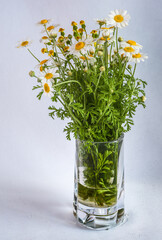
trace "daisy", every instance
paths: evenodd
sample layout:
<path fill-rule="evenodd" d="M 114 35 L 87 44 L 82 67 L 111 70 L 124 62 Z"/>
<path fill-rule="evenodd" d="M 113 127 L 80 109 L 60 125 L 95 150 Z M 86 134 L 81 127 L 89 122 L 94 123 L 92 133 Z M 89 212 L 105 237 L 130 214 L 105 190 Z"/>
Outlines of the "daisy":
<path fill-rule="evenodd" d="M 93 43 L 94 39 L 92 37 L 88 35 L 86 39 L 85 35 L 82 39 L 78 40 L 80 41 L 75 41 L 75 43 L 69 47 L 69 54 L 72 54 L 78 56 L 78 57 L 82 55 L 86 54 L 89 49 L 89 48 L 93 46 Z"/>
<path fill-rule="evenodd" d="M 107 20 L 105 19 L 100 19 L 96 18 L 98 19 L 94 19 L 95 22 L 101 26 L 107 23 Z"/>
<path fill-rule="evenodd" d="M 102 34 L 103 37 L 109 37 L 110 35 L 113 31 L 113 27 L 108 27 L 110 28 L 104 27 L 103 26 L 100 30 Z"/>
<path fill-rule="evenodd" d="M 53 83 L 53 78 L 58 78 L 59 77 L 59 73 L 55 72 L 57 71 L 57 68 L 54 68 L 50 69 L 46 72 L 42 73 L 42 76 L 38 78 L 41 80 L 47 81 Z"/>
<path fill-rule="evenodd" d="M 144 48 L 143 47 L 143 46 L 132 40 L 127 40 L 129 41 L 122 41 L 120 44 L 121 47 L 132 47 L 137 50 Z"/>
<path fill-rule="evenodd" d="M 126 47 L 119 49 L 119 53 L 120 55 L 128 57 L 129 60 L 132 56 L 132 55 L 136 53 L 135 49 L 131 47 Z"/>
<path fill-rule="evenodd" d="M 40 40 L 40 42 L 46 44 L 50 42 L 49 38 L 47 36 L 43 36 Z"/>
<path fill-rule="evenodd" d="M 108 43 L 109 44 L 110 44 L 115 41 L 115 36 L 111 36 L 113 37 L 104 38 L 104 37 L 99 38 L 97 43 L 100 45 L 103 45 L 107 39 Z"/>
<path fill-rule="evenodd" d="M 111 11 L 109 15 L 109 18 L 107 20 L 107 24 L 110 24 L 116 27 L 122 28 L 123 27 L 127 26 L 130 19 L 130 15 L 126 13 L 128 12 L 124 10 L 114 10 L 116 11 Z"/>
<path fill-rule="evenodd" d="M 23 47 L 27 47 L 31 45 L 32 41 L 30 40 L 25 40 L 23 41 L 19 41 L 16 47 L 18 48 Z"/>
<path fill-rule="evenodd" d="M 80 56 L 80 59 L 85 65 L 87 60 L 90 65 L 95 65 L 93 64 L 97 61 L 96 60 L 93 55 L 90 54 L 86 56 Z"/>
<path fill-rule="evenodd" d="M 43 79 L 42 81 L 42 85 L 44 93 L 44 95 L 49 96 L 47 97 L 51 98 L 53 94 L 52 91 L 52 84 L 49 80 L 47 83 L 47 81 Z"/>
<path fill-rule="evenodd" d="M 132 56 L 130 60 L 132 62 L 136 63 L 140 63 L 140 61 L 145 61 L 143 60 L 148 59 L 148 56 L 144 54 L 140 53 L 134 53 L 136 54 L 132 54 Z"/>
<path fill-rule="evenodd" d="M 42 20 L 37 23 L 37 24 L 42 25 L 44 25 L 51 22 L 53 20 L 51 19 L 42 19 Z"/>

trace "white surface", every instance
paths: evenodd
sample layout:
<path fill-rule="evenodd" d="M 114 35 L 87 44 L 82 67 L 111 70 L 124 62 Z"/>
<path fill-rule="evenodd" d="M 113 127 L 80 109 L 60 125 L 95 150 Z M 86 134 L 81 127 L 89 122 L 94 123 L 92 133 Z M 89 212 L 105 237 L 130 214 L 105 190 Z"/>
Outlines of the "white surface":
<path fill-rule="evenodd" d="M 155 184 L 133 183 L 133 182 L 126 185 L 126 201 L 127 211 L 129 214 L 128 222 L 123 225 L 108 231 L 94 231 L 83 228 L 77 225 L 72 213 L 72 181 L 66 181 L 63 183 L 56 184 L 58 178 L 54 177 L 53 185 L 51 184 L 45 185 L 44 183 L 34 184 L 16 184 L 10 185 L 2 184 L 0 195 L 0 233 L 1 239 L 6 240 L 12 239 L 21 240 L 43 240 L 54 239 L 58 240 L 95 239 L 113 239 L 117 240 L 126 239 L 136 240 L 138 239 L 145 240 L 152 239 L 161 240 L 162 233 L 161 222 L 162 215 L 161 208 L 161 196 L 159 191 L 160 185 Z M 69 175 L 70 180 L 72 179 L 69 173 Z"/>
<path fill-rule="evenodd" d="M 29 0 L 10 0 L 6 1 L 0 0 L 1 43 L 0 72 L 1 76 L 0 111 L 0 240 L 62 240 L 96 239 L 157 240 L 162 240 L 161 224 L 162 214 L 161 206 L 162 198 L 162 169 L 162 115 L 161 106 L 162 98 L 161 61 L 162 57 L 161 44 L 162 35 L 161 28 L 162 17 L 161 12 L 162 0 L 112 0 L 88 0 L 77 1 L 67 0 L 41 0 L 37 1 Z M 78 21 L 83 19 L 90 24 L 89 29 L 96 27 L 92 19 L 108 16 L 109 11 L 116 8 L 127 9 L 131 16 L 131 20 L 128 27 L 120 31 L 121 35 L 127 39 L 135 40 L 144 46 L 143 52 L 149 54 L 149 60 L 145 63 L 141 63 L 138 67 L 136 76 L 148 81 L 147 94 L 147 107 L 145 111 L 140 106 L 135 117 L 135 125 L 125 137 L 126 194 L 126 207 L 129 214 L 129 221 L 123 226 L 110 231 L 94 232 L 77 226 L 72 214 L 74 153 L 75 149 L 74 140 L 68 143 L 62 130 L 65 123 L 58 119 L 54 121 L 48 117 L 48 108 L 50 101 L 44 97 L 40 103 L 36 98 L 36 92 L 31 91 L 34 81 L 28 77 L 28 72 L 37 64 L 24 49 L 19 50 L 15 48 L 16 42 L 30 36 L 33 41 L 33 45 L 31 49 L 41 57 L 40 49 L 42 46 L 39 42 L 41 28 L 34 24 L 43 18 L 53 18 L 55 23 L 59 23 L 68 31 L 72 30 L 70 24 L 72 20 Z"/>

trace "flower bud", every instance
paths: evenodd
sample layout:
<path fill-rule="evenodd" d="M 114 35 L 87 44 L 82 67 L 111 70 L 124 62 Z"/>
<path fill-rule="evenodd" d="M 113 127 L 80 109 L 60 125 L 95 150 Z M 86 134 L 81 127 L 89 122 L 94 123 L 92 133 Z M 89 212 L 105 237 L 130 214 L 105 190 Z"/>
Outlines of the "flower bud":
<path fill-rule="evenodd" d="M 70 71 L 68 71 L 68 76 L 72 76 L 72 72 Z"/>
<path fill-rule="evenodd" d="M 102 35 L 104 38 L 108 38 L 110 34 L 110 32 L 108 31 L 104 31 L 102 34 Z"/>
<path fill-rule="evenodd" d="M 103 66 L 101 66 L 100 69 L 101 72 L 104 72 L 105 71 L 105 67 Z"/>
<path fill-rule="evenodd" d="M 86 66 L 84 69 L 85 74 L 88 70 L 88 68 Z"/>
<path fill-rule="evenodd" d="M 132 69 L 132 65 L 129 64 L 128 67 L 129 71 L 130 70 Z"/>
<path fill-rule="evenodd" d="M 110 90 L 112 94 L 114 91 L 112 88 L 111 90 Z"/>
<path fill-rule="evenodd" d="M 118 39 L 119 42 L 121 42 L 125 40 L 120 36 Z"/>
<path fill-rule="evenodd" d="M 51 32 L 50 35 L 51 39 L 52 37 L 55 38 L 57 37 L 57 32 Z"/>
<path fill-rule="evenodd" d="M 98 56 L 102 56 L 103 54 L 103 52 L 102 51 L 98 51 Z"/>
<path fill-rule="evenodd" d="M 35 72 L 34 71 L 30 71 L 29 74 L 30 77 L 35 77 Z"/>
<path fill-rule="evenodd" d="M 72 35 L 70 33 L 68 36 L 69 39 L 72 39 Z"/>
<path fill-rule="evenodd" d="M 89 52 L 91 52 L 89 53 L 93 55 L 95 52 L 93 46 L 92 48 L 90 48 Z"/>
<path fill-rule="evenodd" d="M 139 80 L 138 85 L 141 85 L 141 82 Z"/>
<path fill-rule="evenodd" d="M 145 102 L 146 100 L 146 96 L 142 96 L 141 98 L 142 102 Z"/>

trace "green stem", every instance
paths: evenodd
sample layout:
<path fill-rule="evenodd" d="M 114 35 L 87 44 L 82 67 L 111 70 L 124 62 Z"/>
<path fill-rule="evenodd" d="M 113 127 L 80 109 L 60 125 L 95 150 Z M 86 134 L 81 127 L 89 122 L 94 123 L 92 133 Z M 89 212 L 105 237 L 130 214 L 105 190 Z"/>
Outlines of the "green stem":
<path fill-rule="evenodd" d="M 98 120 L 96 124 L 98 124 L 101 119 L 104 115 L 108 109 L 111 103 L 109 103 L 102 114 Z"/>
<path fill-rule="evenodd" d="M 30 51 L 31 50 L 27 48 L 27 49 L 32 56 L 40 63 L 40 60 Z"/>
<path fill-rule="evenodd" d="M 118 53 L 118 26 L 116 29 L 116 47 Z"/>
<path fill-rule="evenodd" d="M 137 64 L 135 64 L 132 77 L 134 77 L 135 72 Z"/>
<path fill-rule="evenodd" d="M 65 84 L 72 82 L 78 83 L 81 87 L 82 89 L 82 85 L 80 84 L 81 83 L 76 80 L 70 80 L 68 81 L 63 82 L 56 84 L 55 83 L 55 87 Z"/>
<path fill-rule="evenodd" d="M 101 78 L 102 72 L 101 72 L 97 82 L 94 94 L 94 98 L 96 101 L 96 94 L 99 83 L 99 82 Z"/>

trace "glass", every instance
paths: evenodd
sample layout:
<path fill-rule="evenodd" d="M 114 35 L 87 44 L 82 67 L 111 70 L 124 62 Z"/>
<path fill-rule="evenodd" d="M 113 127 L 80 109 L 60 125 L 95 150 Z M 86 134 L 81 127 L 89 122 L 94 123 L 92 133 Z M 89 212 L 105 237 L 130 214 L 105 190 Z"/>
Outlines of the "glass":
<path fill-rule="evenodd" d="M 105 229 L 109 229 L 118 225 L 125 222 L 127 218 L 126 217 L 124 207 L 124 142 L 123 144 L 124 137 L 123 133 L 118 140 L 107 142 L 93 142 L 76 140 L 76 156 L 74 178 L 74 204 L 73 202 L 74 209 L 74 213 L 79 223 L 89 228 L 94 229 L 100 230 Z"/>

